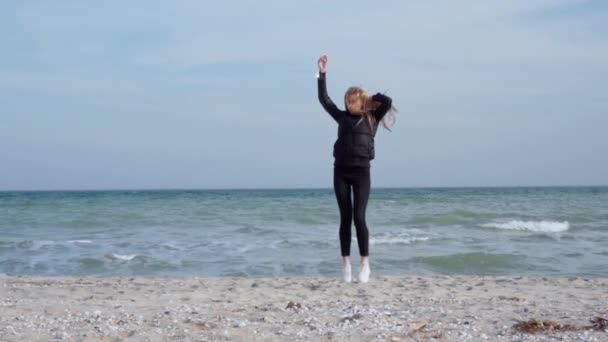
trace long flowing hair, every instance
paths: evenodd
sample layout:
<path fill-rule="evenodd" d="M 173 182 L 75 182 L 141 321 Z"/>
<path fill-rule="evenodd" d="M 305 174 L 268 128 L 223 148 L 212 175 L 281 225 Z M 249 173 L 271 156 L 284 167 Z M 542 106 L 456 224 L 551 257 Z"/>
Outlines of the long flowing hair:
<path fill-rule="evenodd" d="M 371 96 L 362 88 L 357 86 L 354 86 L 347 89 L 344 96 L 345 105 L 347 109 L 351 114 L 364 116 L 372 128 L 376 120 L 373 113 L 381 104 L 380 102 L 373 101 Z M 394 125 L 396 121 L 396 114 L 398 111 L 395 106 L 391 105 L 391 107 L 381 121 L 382 126 L 387 130 L 391 131 L 390 127 Z M 356 108 L 349 108 L 348 104 L 350 98 L 354 99 L 353 103 Z"/>

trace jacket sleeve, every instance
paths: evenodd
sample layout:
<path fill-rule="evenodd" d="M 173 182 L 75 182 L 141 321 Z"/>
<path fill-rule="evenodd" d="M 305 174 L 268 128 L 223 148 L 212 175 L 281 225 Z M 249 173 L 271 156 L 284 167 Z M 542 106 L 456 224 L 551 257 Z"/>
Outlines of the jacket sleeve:
<path fill-rule="evenodd" d="M 326 111 L 337 121 L 342 112 L 337 107 L 330 98 L 327 92 L 326 79 L 326 73 L 319 73 L 317 78 L 318 88 L 318 98 L 321 104 Z"/>
<path fill-rule="evenodd" d="M 380 93 L 376 93 L 376 94 L 372 96 L 372 100 L 378 102 L 380 102 L 380 106 L 374 111 L 374 115 L 377 121 L 381 121 L 388 111 L 391 109 L 392 105 L 392 99 L 389 97 L 385 95 Z"/>

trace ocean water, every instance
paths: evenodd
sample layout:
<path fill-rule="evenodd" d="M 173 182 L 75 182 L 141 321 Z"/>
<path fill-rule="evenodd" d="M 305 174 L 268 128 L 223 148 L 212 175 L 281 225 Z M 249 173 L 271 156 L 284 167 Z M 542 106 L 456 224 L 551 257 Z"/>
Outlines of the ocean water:
<path fill-rule="evenodd" d="M 0 275 L 65 276 L 153 276 L 336 277 L 340 275 L 341 265 L 338 237 L 339 214 L 332 189 L 292 190 L 111 191 L 21 192 L 0 192 Z M 469 188 L 373 189 L 368 207 L 367 218 L 371 238 L 370 257 L 373 275 L 406 275 L 461 274 L 608 277 L 608 187 L 522 187 L 518 188 Z M 358 250 L 353 226 L 352 256 L 357 260 Z"/>

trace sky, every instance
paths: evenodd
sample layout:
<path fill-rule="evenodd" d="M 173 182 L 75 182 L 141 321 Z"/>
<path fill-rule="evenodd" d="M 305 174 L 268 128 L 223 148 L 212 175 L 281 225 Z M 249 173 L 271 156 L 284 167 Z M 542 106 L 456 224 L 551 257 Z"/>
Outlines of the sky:
<path fill-rule="evenodd" d="M 331 188 L 333 173 L 332 149 L 338 127 L 318 102 L 316 89 L 317 57 L 328 54 L 328 93 L 341 108 L 344 90 L 353 84 L 364 87 L 369 93 L 386 92 L 400 112 L 391 132 L 380 129 L 376 138 L 376 158 L 372 163 L 372 187 L 608 185 L 608 1 L 598 0 L 533 0 L 291 1 L 70 1 L 3 1 L 0 6 L 0 190 L 315 188 Z"/>

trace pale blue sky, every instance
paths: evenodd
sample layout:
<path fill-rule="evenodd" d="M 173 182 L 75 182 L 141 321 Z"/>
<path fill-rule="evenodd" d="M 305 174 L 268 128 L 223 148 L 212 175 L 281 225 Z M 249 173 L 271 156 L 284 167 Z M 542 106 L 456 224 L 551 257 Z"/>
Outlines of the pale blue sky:
<path fill-rule="evenodd" d="M 316 93 L 316 58 L 324 53 L 329 55 L 328 86 L 331 97 L 341 106 L 343 92 L 349 85 L 360 85 L 372 92 L 387 91 L 400 111 L 392 133 L 380 130 L 376 140 L 377 154 L 372 166 L 372 186 L 608 185 L 608 1 L 548 0 L 378 1 L 249 1 L 231 2 L 181 1 L 4 1 L 0 5 L 0 190 L 79 189 L 332 187 L 332 145 L 336 137 L 336 125 L 318 103 Z"/>

